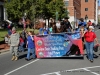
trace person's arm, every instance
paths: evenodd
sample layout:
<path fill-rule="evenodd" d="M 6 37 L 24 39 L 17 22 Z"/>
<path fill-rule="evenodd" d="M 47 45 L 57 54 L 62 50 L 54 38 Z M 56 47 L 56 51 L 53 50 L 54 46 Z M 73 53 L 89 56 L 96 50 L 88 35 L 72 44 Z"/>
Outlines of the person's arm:
<path fill-rule="evenodd" d="M 99 44 L 98 40 L 99 39 L 95 38 L 96 44 Z"/>
<path fill-rule="evenodd" d="M 27 40 L 26 47 L 27 49 L 28 43 L 28 42 Z"/>
<path fill-rule="evenodd" d="M 34 41 L 33 36 L 32 34 L 31 37 L 32 41 Z"/>
<path fill-rule="evenodd" d="M 17 34 L 17 46 L 18 46 L 20 42 L 20 38 L 18 32 Z"/>
<path fill-rule="evenodd" d="M 72 28 L 72 27 L 69 21 L 69 26 L 71 30 Z"/>
<path fill-rule="evenodd" d="M 99 44 L 98 40 L 95 33 L 94 32 L 94 37 L 97 45 L 98 44 Z"/>

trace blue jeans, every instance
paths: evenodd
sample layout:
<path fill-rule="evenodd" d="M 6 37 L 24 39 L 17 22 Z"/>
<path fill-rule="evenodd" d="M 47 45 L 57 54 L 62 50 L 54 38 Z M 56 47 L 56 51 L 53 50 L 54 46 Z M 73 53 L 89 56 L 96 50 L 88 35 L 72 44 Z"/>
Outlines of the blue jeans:
<path fill-rule="evenodd" d="M 8 35 L 11 35 L 12 34 L 11 30 L 8 30 Z"/>
<path fill-rule="evenodd" d="M 24 51 L 24 46 L 23 48 L 24 44 L 25 43 L 21 43 L 19 47 L 19 51 Z"/>
<path fill-rule="evenodd" d="M 27 59 L 30 59 L 30 52 L 32 52 L 32 57 L 35 58 L 35 48 L 28 48 Z"/>
<path fill-rule="evenodd" d="M 85 46 L 86 44 L 86 48 L 88 59 L 93 60 L 93 52 L 94 42 L 86 42 Z"/>

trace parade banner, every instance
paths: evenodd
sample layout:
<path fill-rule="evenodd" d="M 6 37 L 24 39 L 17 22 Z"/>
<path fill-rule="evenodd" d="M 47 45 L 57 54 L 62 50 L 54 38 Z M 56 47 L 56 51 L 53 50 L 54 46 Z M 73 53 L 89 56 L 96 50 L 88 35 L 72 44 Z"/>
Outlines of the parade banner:
<path fill-rule="evenodd" d="M 54 34 L 44 35 L 40 35 L 34 36 L 35 42 L 35 47 L 37 58 L 53 57 L 61 57 L 69 55 L 71 52 L 70 52 L 72 48 L 71 48 L 73 44 L 77 46 L 78 47 L 79 47 L 80 54 L 83 54 L 82 43 L 82 39 L 81 41 L 79 33 L 63 33 L 59 34 Z M 76 52 L 74 50 L 72 51 Z M 74 53 L 77 54 L 77 53 L 78 52 Z M 72 47 L 74 48 L 74 46 Z"/>

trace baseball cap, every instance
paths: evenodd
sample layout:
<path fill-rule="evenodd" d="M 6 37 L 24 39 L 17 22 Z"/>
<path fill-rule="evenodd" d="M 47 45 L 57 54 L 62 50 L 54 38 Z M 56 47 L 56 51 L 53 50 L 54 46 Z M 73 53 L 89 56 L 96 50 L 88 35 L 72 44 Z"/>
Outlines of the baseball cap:
<path fill-rule="evenodd" d="M 16 31 L 16 28 L 14 27 L 13 26 L 12 31 Z"/>
<path fill-rule="evenodd" d="M 89 28 L 94 29 L 94 27 L 93 26 L 89 26 Z"/>

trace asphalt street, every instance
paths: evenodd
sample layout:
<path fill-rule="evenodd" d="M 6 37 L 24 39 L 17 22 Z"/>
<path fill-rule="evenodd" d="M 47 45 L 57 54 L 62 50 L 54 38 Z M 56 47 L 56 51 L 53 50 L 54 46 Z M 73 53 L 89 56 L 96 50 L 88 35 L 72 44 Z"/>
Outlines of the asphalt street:
<path fill-rule="evenodd" d="M 95 58 L 93 63 L 92 63 L 89 61 L 88 60 L 85 55 L 84 58 L 85 59 L 38 59 L 27 61 L 25 60 L 26 54 L 28 52 L 24 52 L 20 53 L 20 59 L 17 61 L 11 61 L 11 54 L 8 52 L 1 54 L 0 55 L 0 75 L 100 75 L 100 50 L 96 53 L 99 57 L 97 58 Z M 100 44 L 100 31 L 97 27 L 95 30 L 95 31 L 97 35 L 99 42 Z"/>

